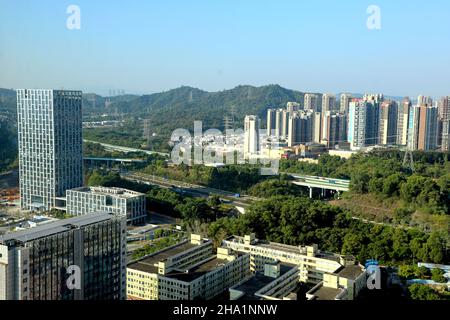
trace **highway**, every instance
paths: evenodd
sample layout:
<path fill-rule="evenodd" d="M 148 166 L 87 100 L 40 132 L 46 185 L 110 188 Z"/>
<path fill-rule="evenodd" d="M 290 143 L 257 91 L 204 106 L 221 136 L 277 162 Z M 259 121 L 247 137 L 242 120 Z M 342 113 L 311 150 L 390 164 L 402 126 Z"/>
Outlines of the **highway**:
<path fill-rule="evenodd" d="M 154 185 L 162 188 L 178 190 L 182 193 L 196 197 L 206 198 L 212 195 L 217 195 L 229 202 L 230 205 L 232 205 L 244 208 L 248 207 L 252 202 L 261 199 L 259 198 L 248 196 L 240 196 L 239 198 L 235 196 L 236 194 L 231 192 L 207 187 L 184 182 L 175 180 L 167 179 L 152 175 L 148 175 L 140 173 L 131 173 L 127 174 L 123 174 L 122 178 L 132 181 L 137 182 Z"/>
<path fill-rule="evenodd" d="M 102 146 L 107 150 L 112 151 L 117 151 L 127 153 L 136 152 L 140 152 L 151 155 L 156 154 L 167 157 L 171 155 L 169 153 L 165 153 L 140 149 L 133 148 L 120 146 L 103 143 L 95 141 L 83 139 L 85 140 L 82 141 L 98 144 Z"/>
<path fill-rule="evenodd" d="M 146 160 L 136 159 L 130 159 L 114 158 L 96 157 L 83 157 L 83 160 L 90 161 L 95 161 L 110 162 L 129 163 L 144 163 L 145 161 Z"/>
<path fill-rule="evenodd" d="M 311 176 L 288 173 L 284 173 L 296 179 L 297 180 L 292 182 L 297 185 L 304 186 L 312 188 L 318 188 L 339 191 L 349 191 L 350 187 L 350 180 L 339 179 L 324 177 Z"/>

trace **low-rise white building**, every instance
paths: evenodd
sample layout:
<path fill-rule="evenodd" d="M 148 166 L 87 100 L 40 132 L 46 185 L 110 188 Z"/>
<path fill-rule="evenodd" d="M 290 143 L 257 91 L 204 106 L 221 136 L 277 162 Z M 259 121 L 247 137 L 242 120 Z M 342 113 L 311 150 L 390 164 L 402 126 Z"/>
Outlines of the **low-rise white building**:
<path fill-rule="evenodd" d="M 145 195 L 141 193 L 125 189 L 118 188 L 96 187 L 82 187 L 79 188 L 68 190 L 66 194 L 66 207 L 67 213 L 76 216 L 83 215 L 97 211 L 106 211 L 112 213 L 126 215 L 127 217 L 127 224 L 135 224 L 144 223 L 146 218 Z"/>

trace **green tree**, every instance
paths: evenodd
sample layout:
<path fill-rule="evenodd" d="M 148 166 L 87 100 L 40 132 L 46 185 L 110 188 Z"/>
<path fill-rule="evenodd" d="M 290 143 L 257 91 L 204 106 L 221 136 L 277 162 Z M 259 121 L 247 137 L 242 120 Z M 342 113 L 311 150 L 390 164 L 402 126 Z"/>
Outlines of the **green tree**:
<path fill-rule="evenodd" d="M 436 268 L 435 268 L 431 270 L 431 274 L 432 280 L 438 283 L 446 283 L 447 281 L 447 280 L 444 276 L 445 272 L 443 270 Z"/>
<path fill-rule="evenodd" d="M 431 288 L 425 285 L 419 284 L 413 284 L 408 288 L 409 292 L 410 298 L 414 300 L 440 300 L 440 298 L 438 294 Z"/>

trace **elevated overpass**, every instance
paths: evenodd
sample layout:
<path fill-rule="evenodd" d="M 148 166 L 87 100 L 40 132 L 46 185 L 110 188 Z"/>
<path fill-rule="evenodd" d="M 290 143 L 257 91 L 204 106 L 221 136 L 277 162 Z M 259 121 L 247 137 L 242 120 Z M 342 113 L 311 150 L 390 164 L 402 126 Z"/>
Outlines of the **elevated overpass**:
<path fill-rule="evenodd" d="M 323 196 L 326 190 L 339 193 L 346 192 L 350 190 L 350 180 L 332 178 L 315 176 L 311 176 L 286 173 L 295 179 L 292 183 L 301 186 L 308 187 L 310 192 L 310 198 L 314 197 L 313 196 L 313 189 L 321 189 Z"/>
<path fill-rule="evenodd" d="M 156 154 L 166 157 L 170 156 L 170 154 L 169 153 L 165 153 L 140 149 L 133 148 L 120 146 L 109 144 L 103 143 L 101 142 L 88 140 L 84 139 L 83 141 L 101 145 L 102 146 L 108 151 L 117 151 L 125 153 L 144 153 L 149 155 Z"/>
<path fill-rule="evenodd" d="M 117 162 L 122 164 L 127 163 L 145 163 L 145 160 L 137 159 L 128 159 L 118 158 L 98 157 L 83 157 L 83 160 L 93 162 L 97 161 L 102 162 Z"/>

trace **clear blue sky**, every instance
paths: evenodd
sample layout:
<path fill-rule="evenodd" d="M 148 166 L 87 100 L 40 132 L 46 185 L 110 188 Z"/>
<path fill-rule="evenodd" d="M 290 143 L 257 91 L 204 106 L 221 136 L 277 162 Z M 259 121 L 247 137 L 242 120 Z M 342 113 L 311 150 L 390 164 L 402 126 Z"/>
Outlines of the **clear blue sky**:
<path fill-rule="evenodd" d="M 423 1 L 409 0 L 328 0 L 190 0 L 146 0 L 110 1 L 90 0 L 0 0 L 0 87 L 72 88 L 105 93 L 110 89 L 121 89 L 136 93 L 150 93 L 188 85 L 211 91 L 228 89 L 240 84 L 262 85 L 276 83 L 288 88 L 306 91 L 335 92 L 380 92 L 392 95 L 450 95 L 450 0 Z M 81 30 L 66 29 L 66 7 L 72 3 L 81 8 Z M 368 30 L 366 26 L 368 5 L 377 4 L 381 9 L 382 30 Z"/>

